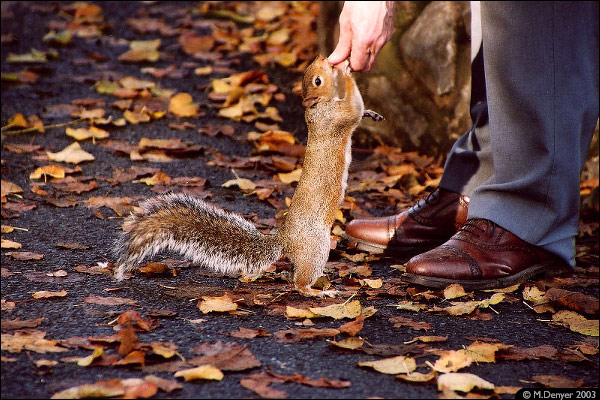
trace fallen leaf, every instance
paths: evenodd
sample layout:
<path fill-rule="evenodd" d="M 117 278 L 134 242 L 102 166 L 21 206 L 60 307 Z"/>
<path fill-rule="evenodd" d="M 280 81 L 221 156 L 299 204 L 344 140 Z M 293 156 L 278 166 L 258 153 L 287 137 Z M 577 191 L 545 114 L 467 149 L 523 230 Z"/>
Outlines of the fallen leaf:
<path fill-rule="evenodd" d="M 16 252 L 12 251 L 14 252 L 9 252 L 3 253 L 11 257 L 16 260 L 23 261 L 37 260 L 41 260 L 44 256 L 45 255 L 37 253 L 22 251 L 24 252 Z"/>
<path fill-rule="evenodd" d="M 65 178 L 65 170 L 63 167 L 56 165 L 46 165 L 38 168 L 33 172 L 29 175 L 29 179 L 40 179 L 43 175 L 46 181 L 46 176 L 50 176 L 54 178 L 61 179 Z"/>
<path fill-rule="evenodd" d="M 344 349 L 349 350 L 356 350 L 362 348 L 362 347 L 364 343 L 364 339 L 355 337 L 350 337 L 337 341 L 331 340 L 330 343 L 333 346 Z"/>
<path fill-rule="evenodd" d="M 136 300 L 126 298 L 116 297 L 105 297 L 92 294 L 87 296 L 83 300 L 87 303 L 101 305 L 115 306 L 122 305 L 132 305 L 136 306 L 138 305 Z"/>
<path fill-rule="evenodd" d="M 179 371 L 174 374 L 175 377 L 183 377 L 186 382 L 188 381 L 200 379 L 213 380 L 223 380 L 224 375 L 219 369 L 211 365 L 205 365 L 193 368 Z"/>
<path fill-rule="evenodd" d="M 7 195 L 9 194 L 22 193 L 23 191 L 21 187 L 11 182 L 3 180 L 1 180 L 1 195 L 3 198 Z"/>
<path fill-rule="evenodd" d="M 6 239 L 2 238 L 1 241 L 1 248 L 18 249 L 22 247 L 22 246 L 20 243 L 16 242 Z"/>
<path fill-rule="evenodd" d="M 134 41 L 136 40 L 130 42 L 130 50 L 123 54 L 118 57 L 119 61 L 124 62 L 144 62 L 142 61 L 154 62 L 158 60 L 160 55 L 158 48 L 160 47 L 161 41 L 159 38 L 154 40 L 142 41 Z"/>
<path fill-rule="evenodd" d="M 32 297 L 37 299 L 44 298 L 60 297 L 64 297 L 68 294 L 66 290 L 61 290 L 60 292 L 44 291 L 38 291 L 32 294 Z"/>
<path fill-rule="evenodd" d="M 563 310 L 558 312 L 552 316 L 552 320 L 564 326 L 567 326 L 571 330 L 575 332 L 590 336 L 599 336 L 599 320 L 589 320 L 577 313 L 572 311 Z"/>
<path fill-rule="evenodd" d="M 89 153 L 82 149 L 78 142 L 74 142 L 61 151 L 56 153 L 45 152 L 51 161 L 62 162 L 77 164 L 84 161 L 91 161 L 95 159 L 93 155 Z"/>
<path fill-rule="evenodd" d="M 170 112 L 179 117 L 194 117 L 198 116 L 199 104 L 193 103 L 193 99 L 191 95 L 187 93 L 179 93 L 171 98 L 168 109 Z"/>
<path fill-rule="evenodd" d="M 433 366 L 433 369 L 438 372 L 442 372 L 446 373 L 459 371 L 457 370 L 470 366 L 473 360 L 466 352 L 459 350 L 449 350 L 441 353 L 440 357 Z"/>
<path fill-rule="evenodd" d="M 38 353 L 55 352 L 64 352 L 69 350 L 65 348 L 57 346 L 57 341 L 44 339 L 46 332 L 35 330 L 29 330 L 25 331 L 17 331 L 14 335 L 8 334 L 2 334 L 1 349 L 13 353 L 18 353 L 24 350 L 34 351 Z"/>
<path fill-rule="evenodd" d="M 198 302 L 198 308 L 205 314 L 211 312 L 227 312 L 236 310 L 239 306 L 235 303 L 234 303 L 229 295 L 225 294 L 225 295 L 218 297 L 206 296 L 202 296 L 203 300 Z"/>
<path fill-rule="evenodd" d="M 444 298 L 448 300 L 449 300 L 465 296 L 468 294 L 464 291 L 464 288 L 459 284 L 455 284 L 450 285 L 444 289 Z"/>
<path fill-rule="evenodd" d="M 416 363 L 414 359 L 410 357 L 401 356 L 397 356 L 376 361 L 371 361 L 357 362 L 358 366 L 365 367 L 370 367 L 374 369 L 378 372 L 388 374 L 407 374 L 413 372 L 416 368 Z"/>
<path fill-rule="evenodd" d="M 188 363 L 194 365 L 211 365 L 223 371 L 239 371 L 259 367 L 261 363 L 251 352 L 246 346 L 233 343 L 224 343 L 220 341 L 214 343 L 206 343 L 195 347 L 191 352 L 200 354 L 200 356 L 188 360 Z"/>
<path fill-rule="evenodd" d="M 103 356 L 104 352 L 103 348 L 99 346 L 96 346 L 92 354 L 86 357 L 81 358 L 77 363 L 78 366 L 85 367 L 90 366 L 93 362 L 95 360 Z"/>
<path fill-rule="evenodd" d="M 536 382 L 539 383 L 546 387 L 555 388 L 577 388 L 582 387 L 584 383 L 584 379 L 573 380 L 561 375 L 536 375 L 531 378 Z"/>
<path fill-rule="evenodd" d="M 89 139 L 91 138 L 96 139 L 104 139 L 110 136 L 109 132 L 95 126 L 91 126 L 88 128 L 79 128 L 75 129 L 67 127 L 66 130 L 66 134 L 71 137 L 79 141 Z"/>
<path fill-rule="evenodd" d="M 275 339 L 277 342 L 288 343 L 292 343 L 299 342 L 305 339 L 314 339 L 322 337 L 332 337 L 337 335 L 341 332 L 337 329 L 329 328 L 317 329 L 319 328 L 307 328 L 305 329 L 295 329 L 281 330 L 274 333 Z"/>
<path fill-rule="evenodd" d="M 330 317 L 336 319 L 351 318 L 355 318 L 361 315 L 362 308 L 359 300 L 354 300 L 348 303 L 334 304 L 324 307 L 312 307 L 308 310 L 319 316 Z"/>
<path fill-rule="evenodd" d="M 437 386 L 439 391 L 451 390 L 452 391 L 459 391 L 467 393 L 476 388 L 483 390 L 494 390 L 495 385 L 473 374 L 467 373 L 459 373 L 453 372 L 440 375 L 437 380 Z"/>

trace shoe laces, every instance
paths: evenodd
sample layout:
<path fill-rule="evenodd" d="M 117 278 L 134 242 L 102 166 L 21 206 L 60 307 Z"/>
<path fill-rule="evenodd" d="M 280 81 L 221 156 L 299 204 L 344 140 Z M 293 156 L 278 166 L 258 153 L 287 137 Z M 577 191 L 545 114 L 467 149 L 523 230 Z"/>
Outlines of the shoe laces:
<path fill-rule="evenodd" d="M 494 222 L 489 220 L 483 219 L 469 219 L 464 225 L 459 228 L 459 231 L 467 232 L 478 237 L 482 234 L 489 230 L 489 234 L 492 235 L 495 230 L 497 226 Z M 481 226 L 479 226 L 485 224 L 485 228 Z"/>
<path fill-rule="evenodd" d="M 427 195 L 424 199 L 420 201 L 415 204 L 414 209 L 416 211 L 423 207 L 424 205 L 429 204 L 434 204 L 438 202 L 440 197 L 440 189 L 438 188 L 432 192 Z"/>

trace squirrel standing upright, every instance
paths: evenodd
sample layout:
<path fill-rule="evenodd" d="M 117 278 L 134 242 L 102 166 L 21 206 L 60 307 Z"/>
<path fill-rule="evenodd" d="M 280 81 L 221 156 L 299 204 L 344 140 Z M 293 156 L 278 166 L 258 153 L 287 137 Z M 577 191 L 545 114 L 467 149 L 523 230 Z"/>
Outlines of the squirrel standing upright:
<path fill-rule="evenodd" d="M 311 287 L 322 274 L 328 257 L 330 246 L 330 231 L 339 205 L 344 197 L 349 166 L 351 159 L 351 135 L 364 116 L 378 121 L 384 119 L 378 113 L 364 109 L 362 97 L 351 74 L 348 60 L 342 70 L 332 66 L 324 56 L 318 56 L 306 69 L 302 84 L 302 93 L 308 136 L 302 173 L 282 227 L 273 235 L 263 235 L 252 224 L 236 214 L 226 212 L 191 196 L 180 194 L 168 194 L 150 198 L 140 204 L 140 210 L 131 214 L 123 223 L 123 233 L 116 245 L 115 252 L 118 258 L 115 274 L 118 280 L 123 279 L 124 274 L 145 258 L 164 250 L 178 251 L 188 259 L 222 273 L 256 273 L 266 268 L 286 254 L 294 266 L 293 281 L 298 292 L 307 296 L 331 295 L 332 291 L 320 291 Z"/>

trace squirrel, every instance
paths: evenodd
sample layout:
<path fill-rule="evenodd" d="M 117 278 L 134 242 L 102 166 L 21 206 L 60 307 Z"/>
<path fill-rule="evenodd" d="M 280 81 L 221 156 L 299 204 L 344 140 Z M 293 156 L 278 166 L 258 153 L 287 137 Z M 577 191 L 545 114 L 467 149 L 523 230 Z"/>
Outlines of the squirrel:
<path fill-rule="evenodd" d="M 171 193 L 147 199 L 123 222 L 123 233 L 117 241 L 114 252 L 117 257 L 115 276 L 119 281 L 136 263 L 163 250 L 177 251 L 190 260 L 222 273 L 251 274 L 264 270 L 285 254 L 293 264 L 293 281 L 296 289 L 305 296 L 333 296 L 335 291 L 321 291 L 311 287 L 322 274 L 330 251 L 330 231 L 339 205 L 344 197 L 349 165 L 351 161 L 351 135 L 365 116 L 377 121 L 383 120 L 382 116 L 370 110 L 365 110 L 359 90 L 351 74 L 348 60 L 341 68 L 332 66 L 321 54 L 305 70 L 302 85 L 302 104 L 305 108 L 305 119 L 308 129 L 308 137 L 302 172 L 282 226 L 275 235 L 264 235 L 251 223 L 236 214 L 228 212 L 189 195 Z"/>

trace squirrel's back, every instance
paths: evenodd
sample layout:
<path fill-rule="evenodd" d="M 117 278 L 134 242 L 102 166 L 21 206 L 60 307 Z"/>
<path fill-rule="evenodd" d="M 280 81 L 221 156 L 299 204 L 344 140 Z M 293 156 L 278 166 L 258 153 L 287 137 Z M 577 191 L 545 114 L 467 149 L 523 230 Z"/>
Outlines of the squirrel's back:
<path fill-rule="evenodd" d="M 225 211 L 196 198 L 183 194 L 167 194 L 151 198 L 141 203 L 138 210 L 132 213 L 123 224 L 123 232 L 115 248 L 118 268 L 116 275 L 118 279 L 122 279 L 125 273 L 145 258 L 164 250 L 176 251 L 192 261 L 224 274 L 257 273 L 279 259 L 282 253 L 282 246 L 275 235 L 263 235 L 249 222 L 237 215 Z"/>

